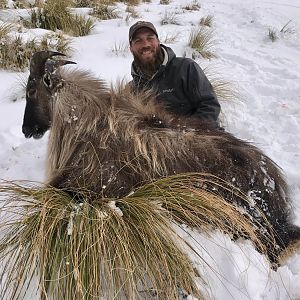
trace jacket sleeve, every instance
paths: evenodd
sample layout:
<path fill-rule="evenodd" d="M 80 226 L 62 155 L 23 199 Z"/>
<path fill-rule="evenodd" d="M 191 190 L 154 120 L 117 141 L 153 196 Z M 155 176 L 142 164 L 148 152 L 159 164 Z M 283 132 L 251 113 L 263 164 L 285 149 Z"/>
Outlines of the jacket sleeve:
<path fill-rule="evenodd" d="M 194 117 L 209 121 L 213 121 L 218 126 L 218 117 L 220 113 L 220 105 L 216 95 L 211 84 L 207 78 L 203 71 L 197 63 L 191 60 L 187 68 L 187 73 L 185 77 L 186 78 L 185 91 L 184 91 L 188 98 L 191 104 L 191 116 Z"/>

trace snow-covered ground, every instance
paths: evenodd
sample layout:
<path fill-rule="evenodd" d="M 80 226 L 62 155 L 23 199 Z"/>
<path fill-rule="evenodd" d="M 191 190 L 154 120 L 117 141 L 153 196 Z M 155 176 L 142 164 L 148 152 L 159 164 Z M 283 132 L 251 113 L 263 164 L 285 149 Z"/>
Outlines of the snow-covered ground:
<path fill-rule="evenodd" d="M 162 38 L 169 34 L 176 33 L 178 40 L 170 45 L 179 57 L 187 51 L 186 46 L 190 30 L 197 25 L 202 16 L 213 15 L 213 26 L 217 43 L 215 49 L 218 57 L 211 60 L 197 60 L 201 67 L 210 66 L 224 78 L 233 82 L 238 87 L 240 95 L 236 102 L 223 103 L 224 122 L 226 129 L 242 139 L 250 141 L 262 149 L 283 169 L 291 188 L 295 214 L 295 223 L 300 224 L 300 36 L 300 0 L 270 1 L 248 0 L 200 0 L 201 7 L 199 11 L 182 12 L 181 6 L 192 2 L 183 0 L 173 1 L 168 5 L 161 5 L 158 0 L 141 4 L 137 8 L 141 19 L 152 21 Z M 219 300 L 236 299 L 269 300 L 300 299 L 300 252 L 289 259 L 287 263 L 279 268 L 276 272 L 270 269 L 265 258 L 257 252 L 249 242 L 242 241 L 237 243 L 231 242 L 229 238 L 219 233 L 207 237 L 196 232 L 192 232 L 185 239 L 197 241 L 195 246 L 210 265 L 204 272 L 207 279 L 207 290 L 210 298 Z M 18 94 L 18 87 L 25 74 L 0 70 L 0 179 L 16 180 L 21 179 L 43 181 L 47 139 L 47 135 L 41 140 L 26 140 L 21 131 L 25 101 L 24 96 Z M 131 53 L 127 50 L 123 54 L 115 55 L 112 50 L 117 45 L 127 44 L 128 27 L 138 20 L 125 21 L 125 5 L 119 3 L 118 7 L 123 15 L 123 19 L 99 21 L 89 36 L 74 38 L 72 44 L 74 51 L 73 60 L 77 62 L 79 67 L 87 69 L 109 82 L 113 82 L 120 78 L 130 79 Z M 279 33 L 279 39 L 273 43 L 268 37 L 268 27 L 279 30 L 290 20 L 289 26 L 293 32 Z M 180 25 L 159 25 L 166 11 L 175 13 Z M 15 15 L 13 11 L 0 12 L 0 20 L 7 21 Z M 25 30 L 23 35 L 41 34 L 41 30 Z M 12 98 L 17 96 L 18 100 L 13 103 Z M 195 265 L 201 263 L 194 257 Z"/>

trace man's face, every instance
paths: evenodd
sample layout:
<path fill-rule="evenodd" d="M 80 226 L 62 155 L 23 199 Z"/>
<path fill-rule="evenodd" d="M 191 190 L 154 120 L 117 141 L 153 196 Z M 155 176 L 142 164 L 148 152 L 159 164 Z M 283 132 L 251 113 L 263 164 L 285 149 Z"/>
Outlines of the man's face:
<path fill-rule="evenodd" d="M 131 42 L 130 49 L 131 53 L 133 54 L 134 58 L 139 64 L 147 66 L 147 65 L 155 63 L 156 59 L 160 52 L 160 43 L 157 37 L 153 31 L 147 28 L 141 28 L 135 35 Z"/>

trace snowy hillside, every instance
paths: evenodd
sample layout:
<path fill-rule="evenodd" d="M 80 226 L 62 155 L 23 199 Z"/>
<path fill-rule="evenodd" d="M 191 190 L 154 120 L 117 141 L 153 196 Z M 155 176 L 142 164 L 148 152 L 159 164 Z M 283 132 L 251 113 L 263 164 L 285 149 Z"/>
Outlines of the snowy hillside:
<path fill-rule="evenodd" d="M 123 2 L 117 5 L 121 18 L 97 22 L 90 35 L 81 37 L 72 38 L 73 61 L 77 62 L 79 68 L 86 69 L 111 83 L 123 78 L 130 80 L 130 67 L 132 58 L 128 48 L 120 45 L 128 45 L 128 28 L 138 20 L 146 20 L 154 23 L 162 40 L 175 33 L 177 38 L 175 42 L 166 44 L 174 50 L 177 56 L 192 55 L 187 45 L 190 30 L 198 24 L 201 18 L 209 15 L 213 16 L 212 27 L 215 33 L 216 42 L 214 50 L 218 57 L 209 60 L 201 58 L 196 59 L 201 67 L 216 71 L 218 75 L 236 86 L 240 94 L 235 102 L 222 102 L 223 122 L 225 129 L 240 138 L 251 142 L 260 148 L 282 168 L 290 186 L 295 215 L 295 223 L 300 226 L 300 27 L 300 0 L 272 1 L 246 0 L 200 0 L 201 9 L 193 11 L 182 10 L 183 6 L 189 4 L 186 0 L 172 1 L 167 5 L 160 4 L 158 0 L 153 0 L 149 3 L 142 3 L 135 8 L 140 18 L 126 20 L 126 6 Z M 210 265 L 205 272 L 207 280 L 207 291 L 211 299 L 226 300 L 236 299 L 241 300 L 273 300 L 300 299 L 300 252 L 291 257 L 286 264 L 280 267 L 276 272 L 270 269 L 265 258 L 257 252 L 249 242 L 241 241 L 234 243 L 227 237 L 218 232 L 210 237 L 191 231 L 189 236 L 182 232 L 186 239 L 192 241 L 193 237 L 198 243 L 194 245 Z M 0 179 L 11 180 L 26 180 L 43 181 L 44 177 L 47 140 L 47 133 L 41 140 L 25 139 L 21 130 L 25 103 L 25 96 L 20 88 L 21 83 L 28 74 L 0 70 Z M 0 23 L 18 20 L 18 16 L 26 14 L 25 10 L 3 9 L 0 13 Z M 167 12 L 175 14 L 178 24 L 161 25 L 161 20 Z M 21 33 L 24 37 L 38 36 L 47 31 L 40 29 L 24 29 Z M 273 29 L 279 38 L 272 42 L 268 35 L 269 28 Z M 287 22 L 289 31 L 279 32 Z M 79 9 L 83 15 L 87 9 Z M 196 267 L 199 262 L 193 257 Z M 121 50 L 115 51 L 118 45 Z"/>

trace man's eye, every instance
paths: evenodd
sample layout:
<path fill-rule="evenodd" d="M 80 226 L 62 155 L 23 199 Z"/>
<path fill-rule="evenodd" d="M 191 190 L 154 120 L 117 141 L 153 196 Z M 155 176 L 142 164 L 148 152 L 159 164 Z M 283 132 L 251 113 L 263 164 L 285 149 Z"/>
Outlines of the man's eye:
<path fill-rule="evenodd" d="M 134 42 L 132 43 L 136 44 L 141 42 L 141 39 L 137 39 L 132 41 Z"/>

